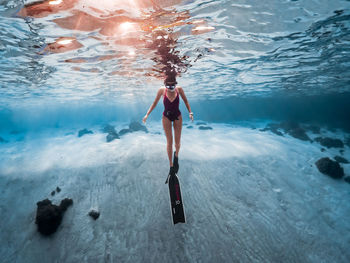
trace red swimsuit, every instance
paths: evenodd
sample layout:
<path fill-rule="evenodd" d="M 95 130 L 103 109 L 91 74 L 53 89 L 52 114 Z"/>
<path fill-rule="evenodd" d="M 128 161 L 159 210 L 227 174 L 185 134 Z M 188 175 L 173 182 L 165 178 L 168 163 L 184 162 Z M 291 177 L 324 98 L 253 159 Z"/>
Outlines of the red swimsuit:
<path fill-rule="evenodd" d="M 163 116 L 167 117 L 170 121 L 178 120 L 178 118 L 181 114 L 180 110 L 179 109 L 179 101 L 180 103 L 178 91 L 175 88 L 175 90 L 177 94 L 175 99 L 171 102 L 167 96 L 166 97 L 167 91 L 165 88 L 163 103 L 164 103 L 164 109 Z"/>

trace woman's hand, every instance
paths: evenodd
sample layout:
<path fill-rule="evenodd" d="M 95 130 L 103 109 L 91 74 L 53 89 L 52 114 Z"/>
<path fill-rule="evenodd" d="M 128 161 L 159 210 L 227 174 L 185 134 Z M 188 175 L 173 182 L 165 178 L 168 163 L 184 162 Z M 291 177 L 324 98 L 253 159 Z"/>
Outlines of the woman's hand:
<path fill-rule="evenodd" d="M 193 123 L 193 113 L 191 112 L 190 111 L 189 116 L 190 118 Z"/>
<path fill-rule="evenodd" d="M 148 119 L 148 114 L 146 114 L 142 120 L 144 124 L 145 122 L 146 124 L 147 117 Z"/>

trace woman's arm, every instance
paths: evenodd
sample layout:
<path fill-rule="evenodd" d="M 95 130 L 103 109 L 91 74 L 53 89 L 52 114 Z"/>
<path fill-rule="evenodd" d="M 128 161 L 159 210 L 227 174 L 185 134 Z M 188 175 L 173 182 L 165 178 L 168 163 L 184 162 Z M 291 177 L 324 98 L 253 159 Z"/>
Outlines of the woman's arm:
<path fill-rule="evenodd" d="M 154 101 L 148 110 L 142 121 L 144 122 L 142 123 L 145 123 L 150 113 L 151 113 L 158 103 L 164 91 L 164 88 L 160 88 L 157 93 L 156 97 Z"/>
<path fill-rule="evenodd" d="M 192 114 L 191 108 L 188 101 L 183 89 L 180 87 L 176 88 L 178 89 L 179 93 L 181 96 L 181 97 L 183 100 L 189 112 L 189 116 L 192 121 L 193 121 L 193 112 Z"/>

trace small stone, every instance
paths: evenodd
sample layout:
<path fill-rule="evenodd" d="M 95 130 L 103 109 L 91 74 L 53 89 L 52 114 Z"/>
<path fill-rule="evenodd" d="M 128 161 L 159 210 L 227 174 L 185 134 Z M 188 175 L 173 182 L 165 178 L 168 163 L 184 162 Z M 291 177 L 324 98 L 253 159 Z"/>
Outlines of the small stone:
<path fill-rule="evenodd" d="M 199 130 L 212 130 L 212 127 L 208 126 L 199 126 L 199 128 L 198 126 Z"/>
<path fill-rule="evenodd" d="M 346 176 L 344 179 L 345 182 L 350 183 L 350 176 Z"/>
<path fill-rule="evenodd" d="M 186 127 L 189 129 L 192 129 L 193 127 L 194 126 L 190 125 Z"/>
<path fill-rule="evenodd" d="M 73 200 L 69 198 L 66 198 L 62 200 L 60 204 L 60 209 L 61 207 L 62 211 L 66 211 L 66 210 L 69 206 L 73 204 Z"/>
<path fill-rule="evenodd" d="M 207 123 L 205 122 L 198 122 L 196 123 L 197 127 L 199 125 L 207 125 Z"/>
<path fill-rule="evenodd" d="M 84 129 L 82 131 L 81 129 L 78 133 L 78 137 L 81 137 L 86 134 L 92 134 L 94 133 L 90 130 Z"/>
<path fill-rule="evenodd" d="M 321 152 L 325 152 L 326 151 L 325 148 L 321 148 Z"/>
<path fill-rule="evenodd" d="M 130 129 L 123 129 L 119 131 L 119 135 L 122 136 L 128 133 L 131 133 L 133 131 Z"/>
<path fill-rule="evenodd" d="M 51 196 L 54 196 L 55 195 L 55 191 L 52 191 L 51 194 Z"/>
<path fill-rule="evenodd" d="M 116 133 L 109 133 L 106 137 L 106 141 L 109 142 L 110 142 L 116 139 L 120 139 L 119 135 Z"/>
<path fill-rule="evenodd" d="M 57 185 L 56 190 L 58 194 L 61 190 Z"/>
<path fill-rule="evenodd" d="M 99 212 L 95 210 L 91 210 L 88 215 L 90 216 L 95 220 L 99 218 L 100 214 Z"/>
<path fill-rule="evenodd" d="M 103 128 L 103 132 L 106 133 L 116 133 L 116 131 L 114 127 L 115 126 L 113 126 L 109 124 L 108 124 Z"/>
<path fill-rule="evenodd" d="M 146 127 L 140 123 L 138 122 L 131 122 L 129 125 L 129 129 L 133 131 L 143 131 L 147 133 L 148 131 Z"/>

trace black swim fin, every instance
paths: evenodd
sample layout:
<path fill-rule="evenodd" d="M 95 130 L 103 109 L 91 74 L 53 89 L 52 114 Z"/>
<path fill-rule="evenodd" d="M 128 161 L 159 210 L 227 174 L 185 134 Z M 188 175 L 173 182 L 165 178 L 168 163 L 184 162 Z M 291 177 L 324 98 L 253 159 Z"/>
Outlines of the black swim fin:
<path fill-rule="evenodd" d="M 171 175 L 175 175 L 175 172 L 174 167 L 170 167 L 169 173 L 165 182 L 165 184 L 167 184 L 169 180 L 169 178 Z"/>
<path fill-rule="evenodd" d="M 176 175 L 178 172 L 179 168 L 178 157 L 176 157 L 176 151 L 174 152 L 173 163 L 174 168 Z"/>

